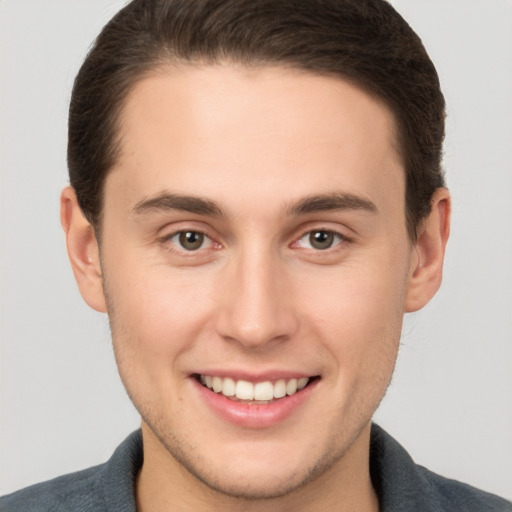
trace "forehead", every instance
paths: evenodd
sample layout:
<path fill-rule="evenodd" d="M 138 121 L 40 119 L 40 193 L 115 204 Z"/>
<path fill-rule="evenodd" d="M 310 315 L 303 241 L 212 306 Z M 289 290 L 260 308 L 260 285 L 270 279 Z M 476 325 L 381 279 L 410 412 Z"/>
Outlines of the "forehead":
<path fill-rule="evenodd" d="M 109 181 L 122 179 L 129 197 L 134 201 L 170 188 L 174 191 L 189 193 L 193 189 L 203 196 L 229 199 L 227 194 L 249 187 L 255 193 L 268 194 L 284 202 L 312 193 L 328 193 L 332 189 L 381 195 L 389 188 L 403 194 L 404 175 L 396 148 L 395 124 L 392 114 L 386 106 L 357 87 L 338 78 L 276 67 L 251 68 L 229 64 L 211 66 L 170 67 L 144 79 L 136 85 L 127 98 L 120 122 L 121 153 L 116 165 L 107 179 L 106 202 Z"/>

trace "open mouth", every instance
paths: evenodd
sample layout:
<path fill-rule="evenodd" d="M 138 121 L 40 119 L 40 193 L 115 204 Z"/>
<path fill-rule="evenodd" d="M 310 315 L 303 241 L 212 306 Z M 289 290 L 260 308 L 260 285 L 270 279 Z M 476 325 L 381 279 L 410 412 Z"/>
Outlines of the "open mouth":
<path fill-rule="evenodd" d="M 280 379 L 273 381 L 264 381 L 255 383 L 244 380 L 236 380 L 229 377 L 225 377 L 196 374 L 195 377 L 204 387 L 233 401 L 238 401 L 250 404 L 268 404 L 275 400 L 294 395 L 304 389 L 319 377 L 309 377 L 285 379 Z"/>

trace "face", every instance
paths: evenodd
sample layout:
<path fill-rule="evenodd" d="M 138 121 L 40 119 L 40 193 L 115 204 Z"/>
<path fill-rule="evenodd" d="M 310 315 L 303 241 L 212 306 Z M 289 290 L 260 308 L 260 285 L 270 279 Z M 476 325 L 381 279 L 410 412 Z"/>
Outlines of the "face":
<path fill-rule="evenodd" d="M 168 70 L 140 82 L 129 96 L 121 122 L 122 154 L 106 180 L 101 255 L 103 281 L 119 371 L 129 394 L 142 417 L 145 442 L 161 447 L 167 465 L 183 468 L 209 486 L 227 494 L 247 497 L 280 496 L 321 475 L 342 470 L 361 438 L 390 381 L 398 347 L 414 252 L 407 235 L 404 204 L 405 190 L 404 172 L 396 148 L 393 117 L 385 106 L 343 80 L 276 68 L 247 68 L 225 65 Z"/>

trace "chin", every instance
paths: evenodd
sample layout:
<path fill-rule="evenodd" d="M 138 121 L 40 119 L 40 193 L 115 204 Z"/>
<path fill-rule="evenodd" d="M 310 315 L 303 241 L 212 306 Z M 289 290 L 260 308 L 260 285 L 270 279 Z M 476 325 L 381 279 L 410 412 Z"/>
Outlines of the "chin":
<path fill-rule="evenodd" d="M 293 445 L 286 446 L 286 441 L 257 444 L 233 443 L 209 457 L 204 457 L 205 449 L 193 449 L 190 442 L 183 439 L 179 442 L 171 437 L 167 439 L 160 437 L 160 441 L 175 462 L 208 488 L 216 493 L 234 498 L 251 500 L 276 499 L 289 495 L 306 486 L 330 469 L 345 454 L 343 449 L 319 450 L 319 446 L 309 445 L 308 447 Z"/>
<path fill-rule="evenodd" d="M 289 495 L 305 486 L 311 481 L 324 472 L 326 464 L 319 466 L 297 468 L 295 465 L 288 467 L 275 467 L 275 461 L 266 464 L 262 467 L 246 467 L 242 468 L 235 464 L 225 464 L 221 469 L 209 470 L 204 466 L 191 466 L 184 461 L 180 461 L 189 472 L 210 489 L 217 493 L 234 498 L 251 500 L 276 499 Z"/>

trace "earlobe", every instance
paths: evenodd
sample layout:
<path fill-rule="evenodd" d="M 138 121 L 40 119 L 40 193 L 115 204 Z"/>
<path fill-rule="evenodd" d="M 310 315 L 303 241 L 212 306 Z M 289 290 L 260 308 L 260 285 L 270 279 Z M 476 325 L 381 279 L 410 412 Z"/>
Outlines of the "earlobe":
<path fill-rule="evenodd" d="M 106 307 L 103 288 L 98 242 L 93 228 L 84 216 L 78 203 L 75 191 L 72 187 L 66 187 L 61 193 L 60 213 L 61 223 L 65 233 L 69 259 L 82 297 L 90 307 L 101 312 L 106 312 Z"/>
<path fill-rule="evenodd" d="M 449 237 L 450 227 L 451 205 L 450 195 L 447 189 L 439 187 L 433 195 L 430 214 L 422 223 L 418 230 L 418 236 L 414 246 L 415 256 L 411 267 L 405 306 L 405 312 L 413 312 L 419 310 L 427 304 L 439 289 L 442 279 L 443 264 L 446 245 Z"/>

